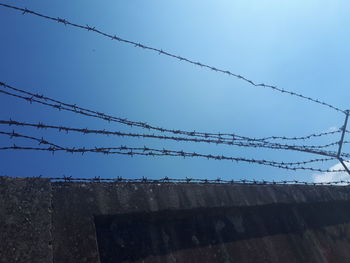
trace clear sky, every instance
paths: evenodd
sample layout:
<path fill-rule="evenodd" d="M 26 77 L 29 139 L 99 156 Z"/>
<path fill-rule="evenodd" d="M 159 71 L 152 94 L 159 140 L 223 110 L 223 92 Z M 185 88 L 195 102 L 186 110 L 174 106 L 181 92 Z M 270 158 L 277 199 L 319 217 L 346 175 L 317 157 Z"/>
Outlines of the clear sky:
<path fill-rule="evenodd" d="M 9 85 L 116 116 L 173 129 L 231 133 L 254 137 L 277 136 L 302 136 L 314 133 L 330 131 L 343 125 L 344 115 L 325 107 L 267 89 L 252 86 L 238 79 L 178 61 L 171 58 L 125 44 L 85 31 L 5 8 L 0 6 L 0 80 Z M 154 47 L 242 75 L 259 83 L 270 84 L 325 101 L 343 109 L 349 108 L 350 15 L 350 1 L 332 0 L 288 1 L 274 0 L 160 1 L 92 1 L 88 0 L 64 1 L 0 1 L 0 2 L 27 8 L 50 16 L 63 18 L 78 24 L 94 26 L 99 30 Z M 139 178 L 184 177 L 201 178 L 286 180 L 290 179 L 313 180 L 315 171 L 290 171 L 254 164 L 198 159 L 171 157 L 106 156 L 101 154 L 77 154 L 24 151 L 1 151 L 0 156 L 0 175 L 17 176 L 33 176 L 114 177 Z M 289 162 L 323 157 L 289 151 L 255 149 L 221 145 L 162 141 L 151 139 L 134 139 L 111 136 L 69 134 L 0 125 L 0 131 L 16 131 L 56 142 L 68 147 L 111 146 L 145 146 L 214 154 Z M 148 131 L 93 119 L 28 103 L 0 94 L 0 119 L 21 121 L 86 128 L 152 133 Z M 21 139 L 13 140 L 1 135 L 0 145 L 34 145 L 29 141 Z M 340 139 L 338 134 L 309 142 L 313 144 L 326 144 Z M 326 169 L 338 164 L 334 161 L 317 166 Z M 327 180 L 335 179 L 328 175 Z"/>

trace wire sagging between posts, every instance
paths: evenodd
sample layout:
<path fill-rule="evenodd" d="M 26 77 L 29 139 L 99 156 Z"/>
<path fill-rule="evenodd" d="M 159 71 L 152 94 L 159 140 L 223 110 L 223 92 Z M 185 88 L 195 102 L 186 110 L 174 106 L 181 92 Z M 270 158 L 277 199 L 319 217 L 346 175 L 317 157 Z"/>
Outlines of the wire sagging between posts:
<path fill-rule="evenodd" d="M 331 161 L 337 159 L 332 157 L 320 159 L 314 159 L 306 161 L 296 162 L 280 162 L 265 160 L 260 160 L 237 157 L 233 157 L 222 155 L 204 154 L 193 152 L 188 152 L 175 150 L 150 148 L 145 146 L 143 147 L 130 147 L 126 146 L 114 147 L 99 147 L 87 148 L 83 147 L 77 148 L 64 147 L 50 142 L 42 138 L 38 138 L 13 132 L 8 132 L 0 131 L 0 134 L 10 136 L 11 139 L 16 138 L 23 138 L 39 142 L 39 145 L 47 145 L 50 147 L 31 147 L 14 145 L 10 146 L 0 147 L 0 150 L 24 150 L 47 151 L 54 153 L 56 152 L 79 153 L 83 154 L 86 153 L 101 153 L 107 155 L 115 154 L 132 156 L 136 155 L 147 156 L 167 156 L 188 158 L 192 158 L 196 157 L 223 161 L 223 160 L 240 162 L 253 163 L 262 165 L 271 166 L 278 168 L 296 171 L 299 170 L 305 170 L 329 173 L 336 172 L 343 172 L 346 170 L 327 170 L 309 167 L 300 166 L 311 163 Z"/>
<path fill-rule="evenodd" d="M 3 88 L 12 90 L 29 96 L 24 96 L 0 89 L 0 93 L 20 99 L 24 100 L 30 103 L 36 103 L 50 107 L 59 110 L 69 111 L 71 112 L 89 117 L 98 118 L 110 122 L 115 122 L 126 125 L 130 127 L 139 127 L 144 129 L 170 133 L 177 135 L 183 135 L 192 137 L 196 137 L 208 139 L 216 139 L 222 141 L 244 140 L 249 141 L 256 141 L 260 142 L 270 140 L 305 140 L 317 137 L 336 134 L 341 132 L 341 129 L 334 131 L 320 133 L 316 133 L 305 136 L 298 137 L 271 136 L 263 138 L 253 138 L 230 133 L 215 133 L 191 131 L 187 131 L 176 129 L 163 128 L 148 124 L 144 122 L 132 121 L 122 118 L 113 116 L 93 110 L 80 107 L 75 104 L 70 104 L 39 94 L 35 94 L 21 89 L 15 88 L 0 81 L 0 84 Z"/>
<path fill-rule="evenodd" d="M 330 151 L 322 151 L 320 149 L 340 144 L 337 142 L 330 143 L 326 145 L 293 145 L 274 143 L 267 141 L 267 138 L 287 138 L 285 137 L 272 136 L 261 139 L 232 134 L 228 134 L 232 137 L 228 138 L 227 134 L 211 134 L 199 132 L 190 132 L 178 130 L 173 130 L 156 127 L 140 122 L 134 122 L 124 119 L 107 115 L 106 114 L 69 104 L 50 98 L 12 87 L 0 82 L 0 86 L 27 95 L 24 96 L 0 89 L 0 93 L 24 100 L 30 103 L 37 103 L 60 110 L 65 110 L 90 117 L 100 118 L 106 121 L 113 121 L 131 126 L 141 127 L 147 129 L 152 129 L 163 132 L 169 132 L 175 134 L 181 134 L 189 137 L 167 136 L 148 134 L 114 132 L 103 130 L 97 130 L 72 128 L 61 126 L 46 125 L 42 123 L 36 124 L 20 122 L 11 120 L 7 121 L 3 120 L 0 123 L 4 124 L 20 126 L 29 126 L 44 129 L 48 128 L 66 132 L 70 131 L 79 132 L 83 134 L 92 133 L 99 134 L 149 138 L 180 141 L 201 142 L 232 145 L 246 147 L 265 148 L 283 150 L 291 150 L 310 153 L 335 158 L 337 157 L 337 153 Z M 137 155 L 158 156 L 163 155 L 189 157 L 204 157 L 208 159 L 244 161 L 267 164 L 259 160 L 213 155 L 208 154 L 186 153 L 182 151 L 166 151 L 159 154 L 156 149 L 146 154 L 142 153 L 129 152 L 130 156 Z M 53 145 L 48 148 L 22 147 L 3 147 L 3 150 L 13 149 L 49 151 L 53 152 L 57 151 L 76 152 L 96 152 L 96 150 L 77 149 L 57 147 L 57 145 Z M 278 164 L 269 162 L 267 165 L 290 170 L 309 170 L 321 172 L 330 172 L 328 170 L 313 168 L 290 168 L 281 163 Z M 338 130 L 325 133 L 314 134 L 302 137 L 296 137 L 298 141 L 307 138 L 319 137 L 338 133 L 344 130 L 340 129 Z M 121 149 L 109 148 L 99 148 L 98 152 L 102 152 L 106 154 L 120 154 L 125 155 L 125 151 L 119 152 L 114 151 Z M 345 153 L 341 153 L 341 157 L 349 158 L 350 154 Z M 324 161 L 326 159 L 315 159 Z"/>
<path fill-rule="evenodd" d="M 321 105 L 342 113 L 347 114 L 344 110 L 325 102 L 294 92 L 279 88 L 275 86 L 262 83 L 257 83 L 249 79 L 238 74 L 232 73 L 231 71 L 222 69 L 186 58 L 181 56 L 176 55 L 166 51 L 133 41 L 125 39 L 115 35 L 104 32 L 99 30 L 94 27 L 87 25 L 82 25 L 70 22 L 68 20 L 57 17 L 54 17 L 42 14 L 26 8 L 22 8 L 6 4 L 0 3 L 0 6 L 22 12 L 22 14 L 29 14 L 33 15 L 53 21 L 60 23 L 66 26 L 71 26 L 77 28 L 86 30 L 101 35 L 110 39 L 132 45 L 136 47 L 155 52 L 162 55 L 176 59 L 180 61 L 204 68 L 209 69 L 213 71 L 223 73 L 233 77 L 237 78 L 246 82 L 255 87 L 259 87 L 268 88 L 279 92 L 298 97 L 305 100 Z"/>
<path fill-rule="evenodd" d="M 94 130 L 86 128 L 75 128 L 63 126 L 48 125 L 41 122 L 37 124 L 33 123 L 24 122 L 20 122 L 12 120 L 7 121 L 5 120 L 0 120 L 0 125 L 3 124 L 11 126 L 33 127 L 40 129 L 53 129 L 59 131 L 72 132 L 76 132 L 84 135 L 89 134 L 112 135 L 124 137 L 145 138 L 150 138 L 154 139 L 167 140 L 187 142 L 207 143 L 217 144 L 215 145 L 222 144 L 232 146 L 244 147 L 261 148 L 265 148 L 279 150 L 291 150 L 312 153 L 317 153 L 321 155 L 336 155 L 336 152 L 324 151 L 320 151 L 321 148 L 326 148 L 331 146 L 338 145 L 338 142 L 334 142 L 326 145 L 321 145 L 317 146 L 313 145 L 290 145 L 286 144 L 272 143 L 264 141 L 260 142 L 243 141 L 242 139 L 234 139 L 230 141 L 225 140 L 209 139 L 186 137 L 170 136 L 150 134 L 130 133 L 123 132 L 119 131 L 99 130 Z"/>

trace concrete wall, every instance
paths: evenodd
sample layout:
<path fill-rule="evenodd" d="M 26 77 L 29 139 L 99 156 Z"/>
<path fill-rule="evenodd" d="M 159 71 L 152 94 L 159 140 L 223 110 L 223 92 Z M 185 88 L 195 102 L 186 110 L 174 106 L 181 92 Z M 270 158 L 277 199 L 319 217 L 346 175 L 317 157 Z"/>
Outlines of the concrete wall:
<path fill-rule="evenodd" d="M 53 256 L 52 252 L 51 219 L 51 188 L 49 180 L 41 179 L 13 179 L 0 177 L 0 263 L 19 262 L 51 263 Z"/>
<path fill-rule="evenodd" d="M 56 263 L 71 262 L 98 262 L 99 255 L 102 263 L 111 262 L 287 262 L 350 262 L 350 190 L 346 187 L 259 185 L 149 184 L 78 183 L 54 183 L 53 188 L 53 196 L 54 254 Z M 98 245 L 94 234 L 97 233 Z"/>
<path fill-rule="evenodd" d="M 0 262 L 45 262 L 64 263 L 89 262 L 93 263 L 126 262 L 282 262 L 350 262 L 350 187 L 279 185 L 236 185 L 184 184 L 151 184 L 59 182 L 51 183 L 42 179 L 18 179 L 0 178 Z M 53 252 L 50 245 L 52 238 Z M 16 254 L 10 251 L 15 248 Z M 27 223 L 27 217 L 31 223 Z"/>

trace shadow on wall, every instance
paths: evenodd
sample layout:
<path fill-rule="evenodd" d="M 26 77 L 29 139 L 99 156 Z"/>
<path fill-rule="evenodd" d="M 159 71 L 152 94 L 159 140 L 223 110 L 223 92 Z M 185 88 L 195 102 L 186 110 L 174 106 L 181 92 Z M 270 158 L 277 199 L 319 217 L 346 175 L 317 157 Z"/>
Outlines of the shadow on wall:
<path fill-rule="evenodd" d="M 147 213 L 138 213 L 115 215 L 94 216 L 101 263 L 124 262 L 158 262 L 157 258 L 172 256 L 175 262 L 220 262 L 226 262 L 232 260 L 239 260 L 236 262 L 245 262 L 243 257 L 255 252 L 250 251 L 249 247 L 255 239 L 283 235 L 280 247 L 275 243 L 273 249 L 285 249 L 293 254 L 294 260 L 299 259 L 301 263 L 310 258 L 310 262 L 317 262 L 311 260 L 317 258 L 313 253 L 318 250 L 322 251 L 332 247 L 330 234 L 334 234 L 334 240 L 342 240 L 349 243 L 350 238 L 349 234 L 337 232 L 325 234 L 325 227 L 350 223 L 350 201 L 333 201 L 329 202 L 292 204 L 276 204 L 242 207 L 220 208 L 204 208 L 189 210 L 163 211 Z M 179 251 L 189 254 L 185 261 L 177 258 Z M 307 240 L 304 236 L 307 231 L 312 231 L 312 237 Z M 317 242 L 318 248 L 314 247 Z"/>

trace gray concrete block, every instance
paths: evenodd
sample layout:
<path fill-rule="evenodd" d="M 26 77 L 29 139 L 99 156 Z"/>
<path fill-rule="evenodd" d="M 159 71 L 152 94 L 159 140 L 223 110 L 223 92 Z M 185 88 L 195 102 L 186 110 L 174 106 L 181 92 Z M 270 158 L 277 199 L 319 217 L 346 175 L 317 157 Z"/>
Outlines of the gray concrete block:
<path fill-rule="evenodd" d="M 52 249 L 51 224 L 51 190 L 50 181 L 46 179 L 32 179 L 28 178 L 24 179 L 14 178 L 0 177 L 0 263 L 13 263 L 11 262 L 25 263 L 33 262 L 38 263 L 52 263 L 53 258 Z"/>

